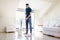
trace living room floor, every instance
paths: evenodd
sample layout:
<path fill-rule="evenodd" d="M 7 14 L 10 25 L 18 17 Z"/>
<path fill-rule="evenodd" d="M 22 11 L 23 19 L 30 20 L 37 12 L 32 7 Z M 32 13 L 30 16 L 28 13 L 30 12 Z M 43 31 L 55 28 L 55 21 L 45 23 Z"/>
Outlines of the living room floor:
<path fill-rule="evenodd" d="M 0 33 L 0 40 L 60 40 L 60 38 L 57 38 L 49 36 L 43 35 L 42 31 L 36 31 L 34 28 L 33 31 L 32 36 L 28 37 L 25 37 L 24 32 L 25 34 L 25 29 L 23 30 L 18 30 L 17 32 L 13 33 Z"/>

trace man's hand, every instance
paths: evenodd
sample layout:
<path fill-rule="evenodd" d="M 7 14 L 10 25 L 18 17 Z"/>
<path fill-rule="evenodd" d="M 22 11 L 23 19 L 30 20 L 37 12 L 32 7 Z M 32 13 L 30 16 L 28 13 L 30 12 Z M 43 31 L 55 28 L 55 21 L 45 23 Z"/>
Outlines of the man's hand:
<path fill-rule="evenodd" d="M 28 18 L 25 18 L 26 21 Z"/>

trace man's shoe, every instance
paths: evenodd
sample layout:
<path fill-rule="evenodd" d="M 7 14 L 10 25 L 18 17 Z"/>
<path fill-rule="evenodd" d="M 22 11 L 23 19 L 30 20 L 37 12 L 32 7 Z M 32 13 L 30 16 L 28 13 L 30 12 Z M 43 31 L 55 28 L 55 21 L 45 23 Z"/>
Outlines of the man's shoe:
<path fill-rule="evenodd" d="M 31 32 L 29 36 L 32 36 L 32 34 Z"/>
<path fill-rule="evenodd" d="M 25 37 L 30 37 L 30 35 L 26 34 Z"/>
<path fill-rule="evenodd" d="M 25 35 L 29 33 L 24 33 Z"/>

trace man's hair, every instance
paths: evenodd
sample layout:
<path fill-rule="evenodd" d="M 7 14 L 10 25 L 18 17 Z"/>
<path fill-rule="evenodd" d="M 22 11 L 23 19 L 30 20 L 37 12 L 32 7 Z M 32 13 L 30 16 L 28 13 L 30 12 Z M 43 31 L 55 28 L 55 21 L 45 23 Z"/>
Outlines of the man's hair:
<path fill-rule="evenodd" d="M 26 5 L 28 6 L 30 4 L 27 3 Z"/>

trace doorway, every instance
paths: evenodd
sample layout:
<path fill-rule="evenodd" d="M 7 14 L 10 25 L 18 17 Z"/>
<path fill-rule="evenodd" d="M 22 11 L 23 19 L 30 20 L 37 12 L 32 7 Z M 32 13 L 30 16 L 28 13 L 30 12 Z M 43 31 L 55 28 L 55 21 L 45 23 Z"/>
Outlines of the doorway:
<path fill-rule="evenodd" d="M 25 12 L 23 11 L 22 13 L 20 10 L 16 12 L 16 24 L 17 22 L 16 28 L 20 28 L 18 29 L 22 28 L 26 28 L 25 21 L 26 21 L 25 18 Z M 32 19 L 31 17 L 32 21 L 32 27 L 34 27 L 35 23 L 35 17 L 33 12 L 32 15 Z"/>

